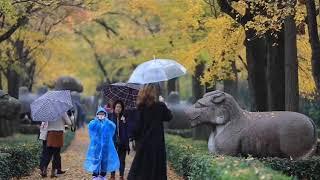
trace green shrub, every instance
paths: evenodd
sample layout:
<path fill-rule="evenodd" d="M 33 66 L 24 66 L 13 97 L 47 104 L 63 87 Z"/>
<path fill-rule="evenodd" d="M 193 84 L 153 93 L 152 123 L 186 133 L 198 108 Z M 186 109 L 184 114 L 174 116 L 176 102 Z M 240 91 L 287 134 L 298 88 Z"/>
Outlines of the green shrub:
<path fill-rule="evenodd" d="M 205 180 L 218 179 L 224 180 L 235 179 L 239 180 L 262 179 L 291 179 L 291 178 L 269 168 L 259 161 L 255 159 L 251 158 L 246 158 L 248 159 L 234 157 L 224 156 L 216 156 L 208 154 L 207 146 L 204 141 L 197 141 L 190 139 L 186 139 L 176 136 L 170 135 L 166 135 L 167 156 L 169 161 L 172 162 L 172 166 L 178 173 L 186 178 L 190 179 L 199 180 L 197 179 Z"/>
<path fill-rule="evenodd" d="M 37 140 L 37 135 L 26 135 L 18 134 L 11 137 L 3 138 L 0 139 L 0 179 L 9 179 L 14 176 L 15 177 L 19 177 L 27 175 L 34 170 L 33 169 L 39 165 L 39 160 L 40 154 L 42 150 L 42 145 L 41 141 Z M 66 150 L 71 143 L 74 138 L 75 133 L 70 131 L 66 131 L 64 135 L 64 145 L 62 151 Z"/>
<path fill-rule="evenodd" d="M 3 145 L 15 145 L 20 144 L 31 143 L 29 142 L 33 143 L 37 142 L 38 136 L 33 134 L 34 135 L 28 134 L 29 135 L 23 134 L 15 134 L 14 136 L 10 136 L 5 138 L 0 138 L 0 146 Z"/>
<path fill-rule="evenodd" d="M 10 164 L 11 154 L 7 153 L 0 153 L 0 169 L 1 167 L 0 175 L 0 179 L 9 179 L 11 177 L 10 168 Z"/>
<path fill-rule="evenodd" d="M 36 142 L 31 143 L 21 144 L 19 143 L 11 145 L 5 146 L 3 144 L 0 148 L 0 153 L 2 154 L 0 160 L 0 169 L 4 169 L 6 170 L 2 171 L 1 170 L 0 179 L 8 179 L 8 177 L 13 177 L 11 176 L 20 177 L 29 174 L 33 169 L 33 168 L 37 166 L 39 162 L 39 155 L 41 147 L 39 142 L 34 141 Z"/>
<path fill-rule="evenodd" d="M 299 178 L 300 179 L 312 179 L 317 180 L 315 179 L 320 179 L 320 156 L 316 156 L 311 158 L 303 160 L 292 160 L 288 159 L 272 158 L 265 158 L 260 160 L 265 163 L 265 164 L 273 169 L 281 171 L 286 174 L 291 176 L 295 176 Z"/>

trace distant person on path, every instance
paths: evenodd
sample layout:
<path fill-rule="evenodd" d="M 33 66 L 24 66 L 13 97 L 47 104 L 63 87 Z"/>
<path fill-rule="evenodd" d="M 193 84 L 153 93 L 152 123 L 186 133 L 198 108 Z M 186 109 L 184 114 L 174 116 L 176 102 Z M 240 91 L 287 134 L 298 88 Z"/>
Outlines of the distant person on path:
<path fill-rule="evenodd" d="M 113 113 L 113 109 L 112 109 L 110 104 L 112 103 L 108 102 L 104 107 L 107 113 L 109 114 Z"/>
<path fill-rule="evenodd" d="M 120 165 L 119 160 L 113 141 L 113 136 L 115 132 L 116 126 L 112 121 L 108 120 L 107 113 L 103 107 L 99 107 L 95 118 L 90 122 L 88 126 L 90 141 L 86 158 L 84 165 L 85 170 L 93 174 L 93 179 L 105 179 L 106 174 L 114 171 L 118 170 Z"/>
<path fill-rule="evenodd" d="M 126 118 L 124 115 L 124 110 L 125 105 L 124 104 L 121 100 L 118 100 L 114 102 L 113 106 L 113 110 L 111 114 L 109 119 L 113 121 L 116 125 L 116 130 L 113 139 L 115 146 L 116 147 L 120 162 L 120 167 L 119 172 L 120 176 L 120 180 L 123 180 L 124 178 L 125 163 L 126 153 L 130 152 L 129 144 L 128 127 L 128 123 Z M 115 172 L 111 172 L 111 180 L 115 180 Z"/>
<path fill-rule="evenodd" d="M 42 123 L 40 131 L 40 139 L 44 140 L 43 143 L 43 148 L 40 165 L 41 173 L 42 178 L 47 176 L 47 168 L 52 158 L 53 158 L 52 165 L 51 177 L 56 177 L 66 172 L 61 170 L 61 157 L 60 152 L 62 147 L 64 143 L 64 137 L 65 125 L 67 125 L 71 126 L 72 122 L 67 113 L 64 113 L 60 118 L 55 121 L 51 121 Z"/>
<path fill-rule="evenodd" d="M 138 109 L 140 113 L 140 118 L 138 122 L 137 127 L 134 134 L 135 138 L 139 143 L 136 147 L 136 153 L 128 176 L 128 180 L 166 180 L 167 178 L 166 152 L 165 149 L 164 134 L 163 121 L 169 121 L 173 118 L 171 112 L 163 102 L 159 102 L 159 92 L 160 92 L 156 86 L 152 84 L 148 84 L 143 88 L 139 91 L 137 102 Z"/>

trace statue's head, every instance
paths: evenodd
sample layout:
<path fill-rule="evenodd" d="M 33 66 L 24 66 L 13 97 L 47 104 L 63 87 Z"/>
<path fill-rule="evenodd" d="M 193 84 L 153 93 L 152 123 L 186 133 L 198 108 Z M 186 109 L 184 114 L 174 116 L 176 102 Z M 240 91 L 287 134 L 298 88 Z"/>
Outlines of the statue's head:
<path fill-rule="evenodd" d="M 201 124 L 209 124 L 214 126 L 218 125 L 222 125 L 225 124 L 230 121 L 231 114 L 229 113 L 235 113 L 234 108 L 239 108 L 238 104 L 236 102 L 232 96 L 219 90 L 207 93 L 192 106 L 186 110 L 186 112 L 188 116 L 191 123 L 192 128 Z"/>
<path fill-rule="evenodd" d="M 0 99 L 9 99 L 9 97 L 8 93 L 4 92 L 6 91 L 0 90 Z"/>

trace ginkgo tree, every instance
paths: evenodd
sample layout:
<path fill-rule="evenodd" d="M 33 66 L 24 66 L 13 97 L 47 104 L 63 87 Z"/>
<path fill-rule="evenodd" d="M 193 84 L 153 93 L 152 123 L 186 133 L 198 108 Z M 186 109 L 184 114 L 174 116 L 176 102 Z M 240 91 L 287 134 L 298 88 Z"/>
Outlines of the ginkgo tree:
<path fill-rule="evenodd" d="M 294 16 L 296 22 L 299 26 L 304 24 L 305 14 L 304 5 L 300 3 L 295 4 L 290 2 L 281 3 L 262 1 L 234 1 L 212 0 L 199 1 L 189 0 L 165 1 L 143 0 L 122 0 L 118 1 L 99 2 L 100 4 L 88 9 L 78 8 L 72 11 L 70 7 L 67 15 L 62 22 L 53 27 L 49 35 L 53 39 L 43 44 L 32 54 L 32 58 L 37 62 L 35 85 L 51 82 L 60 75 L 69 74 L 79 77 L 84 83 L 86 93 L 93 93 L 97 84 L 108 79 L 112 82 L 117 81 L 126 81 L 134 68 L 139 64 L 154 57 L 175 59 L 188 68 L 189 73 L 203 85 L 210 86 L 218 81 L 225 80 L 249 79 L 252 95 L 256 102 L 257 110 L 269 109 L 270 103 L 275 97 L 270 88 L 274 86 L 274 92 L 284 93 L 283 86 L 275 87 L 276 82 L 273 77 L 283 77 L 284 69 L 275 63 L 283 64 L 285 59 L 285 22 L 288 16 Z M 299 36 L 297 41 L 299 65 L 299 85 L 300 93 L 306 96 L 314 91 L 314 83 L 307 81 L 310 73 L 310 48 L 307 42 L 307 33 Z M 5 45 L 10 49 L 11 44 L 7 41 Z M 8 57 L 3 52 L 3 57 Z"/>
<path fill-rule="evenodd" d="M 69 17 L 76 12 L 83 9 L 95 9 L 95 5 L 100 4 L 100 1 L 72 1 L 72 2 L 57 0 L 35 1 L 20 1 L 3 1 L 0 5 L 0 16 L 2 19 L 2 23 L 0 39 L 1 46 L 2 46 L 0 53 L 4 55 L 2 57 L 1 71 L 6 77 L 8 81 L 8 90 L 9 94 L 15 97 L 18 97 L 18 89 L 20 85 L 28 86 L 31 90 L 35 79 L 35 75 L 40 74 L 36 72 L 44 68 L 39 66 L 37 56 L 41 51 L 47 51 L 43 48 L 45 43 L 59 36 L 59 32 L 55 31 L 53 34 L 52 31 L 55 27 L 63 22 L 66 22 Z"/>

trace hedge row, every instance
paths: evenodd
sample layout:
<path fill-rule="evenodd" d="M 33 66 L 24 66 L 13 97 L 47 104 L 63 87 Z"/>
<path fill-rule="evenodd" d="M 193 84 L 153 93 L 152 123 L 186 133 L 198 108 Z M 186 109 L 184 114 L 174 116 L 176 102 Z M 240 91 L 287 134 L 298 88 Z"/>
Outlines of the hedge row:
<path fill-rule="evenodd" d="M 0 179 L 9 179 L 12 177 L 19 177 L 24 176 L 30 174 L 33 170 L 33 169 L 39 165 L 39 159 L 41 151 L 42 145 L 41 141 L 38 141 L 36 135 L 16 135 L 16 136 L 0 140 Z M 67 131 L 64 136 L 64 145 L 62 151 L 66 150 L 71 143 L 74 138 L 75 132 Z"/>
<path fill-rule="evenodd" d="M 302 160 L 293 160 L 287 159 L 273 158 L 269 158 L 261 159 L 261 161 L 271 168 L 282 172 L 290 176 L 295 176 L 299 178 L 297 179 L 305 179 L 316 180 L 320 179 L 320 158 L 319 156 L 315 156 L 313 157 L 308 159 Z"/>
<path fill-rule="evenodd" d="M 38 165 L 40 149 L 41 149 L 40 143 L 36 142 L 32 142 L 23 144 L 18 144 L 7 146 L 1 146 L 0 149 L 0 179 L 8 179 L 12 177 L 20 177 L 30 173 L 33 169 L 35 167 Z"/>
<path fill-rule="evenodd" d="M 184 177 L 192 180 L 196 180 L 200 179 L 202 180 L 221 179 L 225 180 L 232 179 L 246 180 L 255 179 L 275 179 L 279 180 L 286 179 L 291 179 L 291 177 L 284 175 L 279 172 L 265 166 L 264 164 L 257 160 L 252 158 L 246 158 L 248 159 L 234 157 L 224 156 L 214 156 L 207 153 L 208 152 L 206 143 L 203 141 L 197 141 L 190 139 L 182 138 L 178 136 L 166 135 L 167 156 L 169 161 L 172 162 L 172 166 L 180 175 Z"/>

